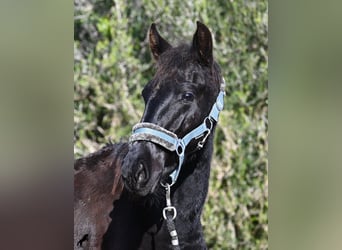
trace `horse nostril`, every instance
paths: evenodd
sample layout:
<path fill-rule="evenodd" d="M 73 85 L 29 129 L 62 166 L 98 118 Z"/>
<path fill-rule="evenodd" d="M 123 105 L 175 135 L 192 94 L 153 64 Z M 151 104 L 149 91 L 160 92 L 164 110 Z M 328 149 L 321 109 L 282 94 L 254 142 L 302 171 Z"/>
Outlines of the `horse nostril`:
<path fill-rule="evenodd" d="M 137 183 L 140 183 L 147 179 L 147 172 L 146 168 L 142 162 L 139 162 L 137 170 L 135 174 L 135 176 Z"/>

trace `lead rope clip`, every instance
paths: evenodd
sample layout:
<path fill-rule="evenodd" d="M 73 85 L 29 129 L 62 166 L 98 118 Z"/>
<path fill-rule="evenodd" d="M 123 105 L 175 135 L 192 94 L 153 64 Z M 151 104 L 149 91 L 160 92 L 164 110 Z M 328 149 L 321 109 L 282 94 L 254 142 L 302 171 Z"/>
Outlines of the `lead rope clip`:
<path fill-rule="evenodd" d="M 177 215 L 177 211 L 175 207 L 173 205 L 172 207 L 170 193 L 171 185 L 167 183 L 166 184 L 162 184 L 162 186 L 164 186 L 166 190 L 166 206 L 163 210 L 163 216 L 166 221 L 167 226 L 169 233 L 171 237 L 171 243 L 173 247 L 174 250 L 180 250 L 179 245 L 178 235 L 175 226 L 174 219 L 175 219 Z"/>
<path fill-rule="evenodd" d="M 170 184 L 167 183 L 162 185 L 166 188 L 166 206 L 163 210 L 163 216 L 165 220 L 172 219 L 170 220 L 174 220 L 175 219 L 177 215 L 177 211 L 175 207 L 171 205 L 170 190 L 171 187 Z M 167 213 L 171 213 L 169 217 L 167 214 Z"/>

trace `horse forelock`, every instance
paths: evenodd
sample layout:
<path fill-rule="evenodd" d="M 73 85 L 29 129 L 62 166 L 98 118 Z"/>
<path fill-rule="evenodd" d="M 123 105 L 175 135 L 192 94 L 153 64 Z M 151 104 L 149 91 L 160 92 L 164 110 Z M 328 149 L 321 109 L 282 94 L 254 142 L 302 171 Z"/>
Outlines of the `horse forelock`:
<path fill-rule="evenodd" d="M 185 80 L 191 82 L 191 78 L 193 73 L 197 73 L 201 74 L 209 88 L 214 88 L 214 93 L 218 92 L 220 84 L 222 79 L 220 67 L 215 60 L 211 66 L 202 65 L 198 62 L 198 58 L 195 53 L 191 50 L 191 46 L 187 44 L 180 44 L 179 46 L 171 48 L 163 53 L 160 57 L 156 64 L 156 73 L 154 77 L 154 84 L 153 89 L 159 89 L 160 85 L 166 79 L 173 79 L 175 83 L 184 82 L 183 78 L 190 78 Z"/>

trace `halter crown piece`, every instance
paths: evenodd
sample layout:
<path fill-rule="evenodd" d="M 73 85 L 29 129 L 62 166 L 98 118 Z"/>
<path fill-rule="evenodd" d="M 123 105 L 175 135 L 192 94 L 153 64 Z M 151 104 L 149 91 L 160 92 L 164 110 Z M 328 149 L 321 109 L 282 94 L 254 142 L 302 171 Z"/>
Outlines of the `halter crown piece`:
<path fill-rule="evenodd" d="M 203 121 L 200 125 L 188 133 L 182 138 L 178 138 L 178 136 L 172 132 L 155 124 L 143 122 L 135 125 L 132 130 L 132 134 L 129 141 L 131 142 L 138 141 L 149 141 L 161 146 L 168 150 L 172 152 L 175 151 L 179 157 L 179 161 L 178 166 L 170 175 L 172 181 L 170 185 L 171 186 L 176 182 L 181 169 L 182 165 L 184 161 L 184 156 L 185 150 L 188 144 L 194 139 L 204 138 L 197 145 L 200 150 L 202 148 L 206 140 L 210 134 L 213 128 L 213 123 L 218 121 L 219 114 L 223 109 L 224 105 L 225 87 L 225 81 L 222 77 L 222 82 L 220 86 L 220 91 L 217 97 L 216 101 L 213 105 L 209 114 Z"/>

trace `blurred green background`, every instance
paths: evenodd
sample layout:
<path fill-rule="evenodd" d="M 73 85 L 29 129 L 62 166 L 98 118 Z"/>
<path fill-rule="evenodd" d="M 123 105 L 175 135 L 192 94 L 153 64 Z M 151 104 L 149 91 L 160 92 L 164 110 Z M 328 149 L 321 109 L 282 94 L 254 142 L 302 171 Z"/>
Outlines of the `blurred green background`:
<path fill-rule="evenodd" d="M 203 0 L 189 1 L 177 0 L 164 2 L 156 0 L 116 1 L 75 0 L 74 16 L 74 157 L 83 156 L 100 148 L 109 140 L 118 141 L 127 139 L 133 125 L 139 121 L 143 111 L 144 105 L 141 95 L 142 88 L 154 74 L 153 63 L 148 46 L 147 33 L 151 23 L 156 21 L 160 33 L 173 45 L 183 41 L 190 42 L 196 27 L 196 19 L 204 22 L 212 32 L 214 41 L 214 55 L 220 66 L 227 83 L 226 90 L 225 109 L 221 114 L 215 137 L 215 143 L 209 194 L 202 218 L 207 244 L 210 249 L 268 249 L 268 189 L 267 138 L 268 84 L 267 79 L 268 53 L 268 8 L 267 1 L 211 1 Z"/>

